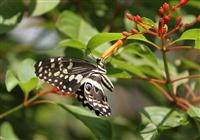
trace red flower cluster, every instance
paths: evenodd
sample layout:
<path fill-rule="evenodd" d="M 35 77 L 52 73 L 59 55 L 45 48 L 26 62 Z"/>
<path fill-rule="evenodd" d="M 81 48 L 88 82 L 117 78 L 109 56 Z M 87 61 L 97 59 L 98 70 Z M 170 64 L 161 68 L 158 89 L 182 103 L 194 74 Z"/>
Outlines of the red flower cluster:
<path fill-rule="evenodd" d="M 123 35 L 127 37 L 136 34 L 141 34 L 148 33 L 158 37 L 166 37 L 170 35 L 178 30 L 179 30 L 184 27 L 192 25 L 197 22 L 200 22 L 200 16 L 197 16 L 196 20 L 189 23 L 185 24 L 182 23 L 182 18 L 179 16 L 175 17 L 176 19 L 174 24 L 174 28 L 172 30 L 168 31 L 167 32 L 166 25 L 170 22 L 171 18 L 171 13 L 181 7 L 185 5 L 188 1 L 189 0 L 180 0 L 178 4 L 174 6 L 170 6 L 168 3 L 164 3 L 159 9 L 159 13 L 160 17 L 159 20 L 158 27 L 147 22 L 142 19 L 140 15 L 132 16 L 131 14 L 127 13 L 126 16 L 128 19 L 134 22 L 138 25 L 143 28 L 143 31 L 139 32 L 138 30 L 134 29 L 131 30 L 131 33 L 126 32 L 122 32 Z"/>

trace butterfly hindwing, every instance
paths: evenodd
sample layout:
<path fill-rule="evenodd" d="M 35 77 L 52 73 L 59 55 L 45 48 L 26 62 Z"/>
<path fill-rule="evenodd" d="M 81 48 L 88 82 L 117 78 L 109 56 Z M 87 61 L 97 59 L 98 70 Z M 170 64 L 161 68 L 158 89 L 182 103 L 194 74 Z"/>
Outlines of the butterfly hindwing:
<path fill-rule="evenodd" d="M 96 68 L 96 66 L 84 60 L 74 59 L 69 59 L 61 57 L 54 57 L 56 58 L 51 58 L 37 62 L 35 65 L 35 72 L 38 77 L 43 80 L 56 87 L 60 90 L 64 92 L 76 92 L 81 85 L 81 82 L 83 78 L 88 76 L 91 70 L 97 69 Z"/>
<path fill-rule="evenodd" d="M 91 74 L 91 75 L 84 79 L 84 84 L 80 89 L 80 90 L 76 92 L 78 96 L 77 97 L 79 101 L 81 101 L 84 106 L 88 106 L 90 109 L 94 110 L 97 115 L 108 116 L 111 114 L 111 109 L 109 105 L 108 106 L 107 98 L 104 94 L 104 92 L 102 88 L 101 81 L 101 76 L 97 74 Z"/>

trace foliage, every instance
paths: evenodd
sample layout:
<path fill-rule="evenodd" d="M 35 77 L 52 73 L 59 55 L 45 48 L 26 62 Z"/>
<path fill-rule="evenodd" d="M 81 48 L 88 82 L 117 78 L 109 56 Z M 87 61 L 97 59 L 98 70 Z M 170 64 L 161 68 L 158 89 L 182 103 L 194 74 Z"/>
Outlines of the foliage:
<path fill-rule="evenodd" d="M 200 2 L 183 0 L 164 3 L 164 1 L 156 0 L 152 3 L 147 0 L 142 1 L 138 0 L 122 1 L 90 0 L 87 2 L 79 0 L 65 1 L 67 0 L 50 0 L 52 1 L 34 0 L 25 1 L 19 0 L 2 0 L 0 3 L 0 73 L 0 139 L 83 139 L 100 139 L 105 140 L 116 139 L 120 140 L 133 139 L 143 139 L 147 140 L 156 139 L 196 139 L 200 138 L 199 132 L 200 124 L 199 94 L 200 88 L 200 64 L 199 66 L 200 31 L 198 22 L 200 22 L 200 16 L 193 16 L 199 14 Z M 113 116 L 104 118 L 94 115 L 94 113 L 80 106 L 74 98 L 69 96 L 58 96 L 56 90 L 47 84 L 42 82 L 36 77 L 33 66 L 36 61 L 41 59 L 60 55 L 68 57 L 74 57 L 94 61 L 93 58 L 102 57 L 106 58 L 108 75 L 114 83 L 116 89 L 114 94 L 108 95 L 113 109 Z M 126 13 L 138 13 L 137 17 Z M 109 53 L 105 53 L 110 47 L 114 47 Z M 137 117 L 140 112 L 140 119 Z M 155 13 L 159 10 L 159 14 Z"/>

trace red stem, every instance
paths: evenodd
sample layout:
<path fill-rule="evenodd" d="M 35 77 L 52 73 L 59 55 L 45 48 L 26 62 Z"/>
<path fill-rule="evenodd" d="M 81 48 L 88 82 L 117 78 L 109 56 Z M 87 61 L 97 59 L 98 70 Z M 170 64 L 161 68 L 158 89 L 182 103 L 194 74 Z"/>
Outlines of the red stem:
<path fill-rule="evenodd" d="M 157 84 L 153 82 L 149 82 L 152 84 L 165 96 L 168 100 L 172 102 L 173 101 L 175 100 L 168 94 L 169 93 L 165 91 L 162 87 Z"/>
<path fill-rule="evenodd" d="M 188 79 L 196 78 L 200 78 L 200 75 L 191 75 L 189 76 L 183 77 L 175 79 L 170 81 L 170 83 L 174 83 L 181 80 Z"/>
<path fill-rule="evenodd" d="M 176 102 L 176 106 L 180 107 L 184 110 L 186 111 L 190 108 L 189 107 L 185 105 L 178 102 Z"/>
<path fill-rule="evenodd" d="M 165 51 L 177 51 L 179 49 L 191 49 L 193 47 L 189 46 L 176 46 L 172 48 L 169 48 Z"/>

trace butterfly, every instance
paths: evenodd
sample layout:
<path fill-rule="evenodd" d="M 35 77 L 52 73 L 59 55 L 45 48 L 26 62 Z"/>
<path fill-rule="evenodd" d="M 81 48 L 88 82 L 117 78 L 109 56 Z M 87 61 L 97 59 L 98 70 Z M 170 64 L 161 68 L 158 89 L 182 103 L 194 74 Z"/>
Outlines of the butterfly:
<path fill-rule="evenodd" d="M 87 107 L 92 110 L 94 110 L 97 115 L 106 116 L 112 115 L 111 114 L 111 109 L 108 103 L 106 95 L 104 93 L 103 86 L 112 92 L 114 87 L 112 83 L 108 77 L 106 76 L 106 72 L 105 65 L 103 59 L 99 58 L 96 60 L 96 64 L 93 64 L 85 60 L 79 59 L 71 59 L 63 57 L 53 57 L 43 60 L 39 61 L 34 65 L 35 69 L 35 74 L 42 80 L 48 83 L 57 88 L 64 93 L 68 94 L 69 93 L 75 93 L 78 101 L 82 102 L 82 105 Z"/>

